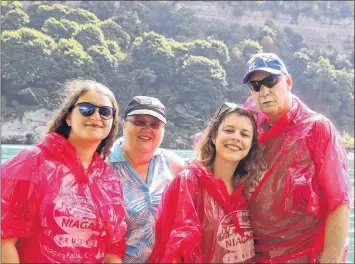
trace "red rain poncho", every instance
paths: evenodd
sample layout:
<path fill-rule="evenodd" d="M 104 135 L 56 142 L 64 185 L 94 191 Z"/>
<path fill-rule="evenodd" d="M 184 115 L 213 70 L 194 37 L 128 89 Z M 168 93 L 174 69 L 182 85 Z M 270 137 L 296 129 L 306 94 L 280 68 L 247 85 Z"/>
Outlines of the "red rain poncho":
<path fill-rule="evenodd" d="M 244 106 L 258 111 L 257 118 L 261 143 L 265 149 L 265 158 L 268 168 L 263 177 L 257 180 L 257 184 L 249 199 L 249 208 L 251 216 L 253 231 L 256 238 L 255 247 L 257 261 L 273 263 L 279 262 L 312 263 L 319 261 L 319 257 L 322 250 L 324 241 L 325 221 L 329 213 L 341 204 L 350 204 L 351 185 L 349 180 L 346 153 L 342 145 L 341 140 L 334 127 L 327 118 L 311 110 L 294 95 L 292 108 L 277 124 L 265 132 L 261 127 L 267 117 L 257 109 L 251 98 L 248 99 Z M 346 259 L 345 253 L 342 260 Z"/>
<path fill-rule="evenodd" d="M 195 160 L 172 181 L 163 195 L 159 211 L 157 215 L 155 247 L 148 262 L 163 263 L 171 263 L 175 258 L 179 263 L 182 259 L 184 263 L 224 263 L 251 262 L 254 255 L 254 249 L 249 214 L 246 203 L 241 193 L 243 186 L 238 187 L 230 196 L 224 183 L 221 179 L 215 178 L 210 170 L 200 162 Z"/>
<path fill-rule="evenodd" d="M 74 147 L 63 137 L 55 133 L 47 134 L 43 141 L 30 150 L 23 150 L 14 157 L 3 164 L 1 169 L 2 177 L 2 238 L 19 238 L 16 245 L 21 263 L 51 263 L 58 263 L 69 262 L 82 263 L 92 262 L 99 263 L 104 261 L 104 254 L 108 253 L 123 257 L 125 250 L 125 235 L 126 231 L 125 212 L 122 200 L 122 187 L 113 170 L 106 165 L 99 155 L 95 153 L 92 163 L 86 172 Z"/>

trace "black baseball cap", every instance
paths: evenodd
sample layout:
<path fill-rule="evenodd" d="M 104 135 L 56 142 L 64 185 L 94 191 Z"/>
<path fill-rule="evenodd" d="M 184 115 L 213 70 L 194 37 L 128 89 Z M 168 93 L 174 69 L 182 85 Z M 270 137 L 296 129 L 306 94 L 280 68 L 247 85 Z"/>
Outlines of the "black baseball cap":
<path fill-rule="evenodd" d="M 125 111 L 124 118 L 126 119 L 127 116 L 142 114 L 145 115 L 150 115 L 157 118 L 161 121 L 166 124 L 166 120 L 165 107 L 161 102 L 160 100 L 154 97 L 142 96 L 135 96 L 130 102 L 127 107 Z"/>
<path fill-rule="evenodd" d="M 243 84 L 247 83 L 250 76 L 253 72 L 259 71 L 263 71 L 268 72 L 272 74 L 281 74 L 283 73 L 288 74 L 287 68 L 283 62 L 276 54 L 272 53 L 259 53 L 254 55 L 253 55 L 247 63 L 246 68 L 246 73 L 242 80 Z"/>

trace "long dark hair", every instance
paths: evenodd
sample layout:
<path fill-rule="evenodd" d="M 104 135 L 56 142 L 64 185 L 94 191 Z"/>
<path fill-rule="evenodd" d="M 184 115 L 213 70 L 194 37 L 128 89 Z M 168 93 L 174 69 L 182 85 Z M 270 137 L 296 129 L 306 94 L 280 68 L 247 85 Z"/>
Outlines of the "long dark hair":
<path fill-rule="evenodd" d="M 69 81 L 64 85 L 63 90 L 64 97 L 58 113 L 47 123 L 47 129 L 46 133 L 55 132 L 63 136 L 68 139 L 71 129 L 71 127 L 66 123 L 66 119 L 73 109 L 78 100 L 82 95 L 88 91 L 96 91 L 105 95 L 108 96 L 113 106 L 117 110 L 113 118 L 113 121 L 111 129 L 107 137 L 101 141 L 96 151 L 104 160 L 110 154 L 110 150 L 113 144 L 118 130 L 119 114 L 118 104 L 116 100 L 114 95 L 111 90 L 102 84 L 95 81 L 91 80 L 74 79 L 74 80 Z"/>
<path fill-rule="evenodd" d="M 246 109 L 240 106 L 232 108 L 227 108 L 220 110 L 206 123 L 206 127 L 203 133 L 201 140 L 197 143 L 195 147 L 197 154 L 197 159 L 210 168 L 213 166 L 216 155 L 216 149 L 212 139 L 217 136 L 218 128 L 226 117 L 233 114 L 236 114 L 247 117 L 251 122 L 253 130 L 252 145 L 246 157 L 239 162 L 234 173 L 233 182 L 235 186 L 242 182 L 244 182 L 247 191 L 251 188 L 252 184 L 256 177 L 266 170 L 266 164 L 263 158 L 263 151 L 258 142 L 258 133 L 256 121 L 253 114 Z"/>

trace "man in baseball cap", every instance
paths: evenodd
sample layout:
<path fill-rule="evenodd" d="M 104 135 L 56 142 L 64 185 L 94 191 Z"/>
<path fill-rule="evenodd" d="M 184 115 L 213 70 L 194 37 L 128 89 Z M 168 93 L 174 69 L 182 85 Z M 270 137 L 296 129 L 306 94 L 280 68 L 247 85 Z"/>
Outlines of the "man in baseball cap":
<path fill-rule="evenodd" d="M 276 54 L 268 53 L 260 53 L 253 56 L 246 65 L 246 72 L 242 82 L 249 87 L 251 96 L 244 104 L 246 108 L 251 108 L 257 112 L 257 119 L 260 143 L 265 151 L 264 155 L 268 170 L 262 175 L 256 176 L 255 187 L 248 194 L 249 198 L 248 202 L 253 230 L 257 237 L 255 246 L 256 262 L 279 263 L 346 263 L 347 247 L 346 242 L 348 233 L 349 209 L 351 202 L 351 185 L 348 174 L 346 153 L 338 133 L 330 120 L 309 108 L 296 96 L 291 93 L 292 87 L 292 79 L 284 63 Z"/>
<path fill-rule="evenodd" d="M 243 78 L 243 84 L 246 84 L 250 75 L 255 72 L 258 71 L 262 71 L 267 72 L 273 74 L 288 74 L 287 68 L 280 58 L 275 54 L 271 53 L 261 53 L 254 55 L 248 62 L 246 66 L 246 73 L 244 77 Z"/>

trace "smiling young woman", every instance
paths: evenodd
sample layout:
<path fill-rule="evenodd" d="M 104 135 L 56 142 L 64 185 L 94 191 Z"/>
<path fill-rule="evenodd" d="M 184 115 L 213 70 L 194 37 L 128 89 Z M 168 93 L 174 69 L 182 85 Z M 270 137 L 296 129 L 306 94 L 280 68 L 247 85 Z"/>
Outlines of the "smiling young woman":
<path fill-rule="evenodd" d="M 109 262 L 120 263 L 125 251 L 125 235 L 127 229 L 121 184 L 114 171 L 106 165 L 103 159 L 107 157 L 117 132 L 118 120 L 118 106 L 113 94 L 107 87 L 94 81 L 84 80 L 74 80 L 67 83 L 63 91 L 66 96 L 58 112 L 48 124 L 48 130 L 43 139 L 33 149 L 20 151 L 16 156 L 4 163 L 1 168 L 2 176 L 2 262 L 7 263 L 13 262 L 56 263 L 74 262 L 79 263 L 93 262 L 98 263 Z"/>
<path fill-rule="evenodd" d="M 252 114 L 245 109 L 231 103 L 224 103 L 207 125 L 195 146 L 197 157 L 172 182 L 163 195 L 157 217 L 155 246 L 148 263 L 224 263 L 253 262 L 255 253 L 252 233 L 246 199 L 256 177 L 266 168 L 257 139 L 257 131 L 256 122 Z"/>

